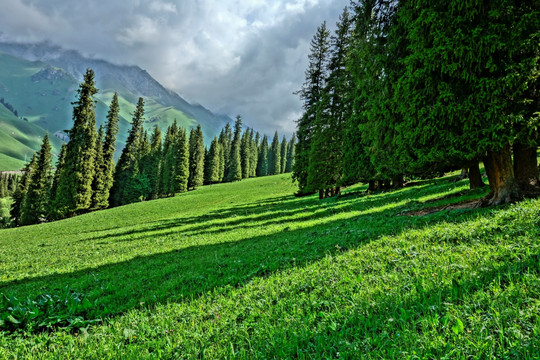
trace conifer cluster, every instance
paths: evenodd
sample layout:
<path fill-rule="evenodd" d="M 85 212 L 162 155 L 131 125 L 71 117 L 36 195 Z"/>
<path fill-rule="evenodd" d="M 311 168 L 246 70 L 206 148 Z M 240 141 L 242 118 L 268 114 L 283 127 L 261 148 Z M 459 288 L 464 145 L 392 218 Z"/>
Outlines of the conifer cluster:
<path fill-rule="evenodd" d="M 7 176 L 0 177 L 0 188 L 3 196 L 12 196 L 13 201 L 10 213 L 13 225 L 19 226 L 60 219 L 91 211 L 162 197 L 172 196 L 177 193 L 195 189 L 204 184 L 212 184 L 291 171 L 294 151 L 294 136 L 288 143 L 284 137 L 280 144 L 277 131 L 270 149 L 266 135 L 262 138 L 250 128 L 242 132 L 242 121 L 239 115 L 234 125 L 234 133 L 229 123 L 212 141 L 209 149 L 205 148 L 201 126 L 191 129 L 189 133 L 175 122 L 169 126 L 163 140 L 160 128 L 155 126 L 151 135 L 144 129 L 144 100 L 140 97 L 133 115 L 127 140 L 116 164 L 114 160 L 120 108 L 117 93 L 113 96 L 104 125 L 96 129 L 95 104 L 94 95 L 99 91 L 95 86 L 93 70 L 88 69 L 77 92 L 78 96 L 73 109 L 73 127 L 69 131 L 69 142 L 62 145 L 54 170 L 48 134 L 44 137 L 41 149 L 24 168 L 17 185 Z"/>
<path fill-rule="evenodd" d="M 404 176 L 427 177 L 462 168 L 470 179 L 471 188 L 483 186 L 478 161 L 483 161 L 492 192 L 485 200 L 486 205 L 513 201 L 523 196 L 540 194 L 537 153 L 540 141 L 538 103 L 538 71 L 540 44 L 537 40 L 540 27 L 539 9 L 527 2 L 497 1 L 493 2 L 448 0 L 415 2 L 370 0 L 352 3 L 352 12 L 345 8 L 332 36 L 324 22 L 318 29 L 312 40 L 304 84 L 298 92 L 305 110 L 297 123 L 297 140 L 293 177 L 298 183 L 300 195 L 318 192 L 321 198 L 339 193 L 341 186 L 359 182 L 369 183 L 369 190 L 403 186 Z"/>

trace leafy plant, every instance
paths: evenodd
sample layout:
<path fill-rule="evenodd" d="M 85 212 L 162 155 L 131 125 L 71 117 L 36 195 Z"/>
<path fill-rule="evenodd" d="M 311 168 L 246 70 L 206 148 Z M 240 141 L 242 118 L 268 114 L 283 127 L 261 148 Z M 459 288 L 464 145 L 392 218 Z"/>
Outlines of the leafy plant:
<path fill-rule="evenodd" d="M 88 310 L 95 306 L 85 295 L 73 291 L 66 288 L 63 294 L 58 295 L 42 294 L 33 299 L 29 298 L 20 299 L 14 296 L 10 297 L 3 295 L 0 307 L 0 329 L 12 331 L 19 330 L 25 330 L 31 332 L 49 330 L 55 328 L 63 328 L 68 329 L 77 328 L 81 328 L 101 321 L 101 319 L 87 319 L 86 316 Z"/>

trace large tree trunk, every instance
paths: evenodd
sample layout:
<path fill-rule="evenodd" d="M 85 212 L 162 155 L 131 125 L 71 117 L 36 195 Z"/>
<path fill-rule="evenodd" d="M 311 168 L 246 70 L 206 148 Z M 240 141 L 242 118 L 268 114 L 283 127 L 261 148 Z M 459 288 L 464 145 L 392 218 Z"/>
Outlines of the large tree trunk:
<path fill-rule="evenodd" d="M 537 162 L 537 147 L 529 146 L 517 143 L 513 145 L 514 165 L 514 174 L 521 191 L 525 194 L 536 193 L 537 195 L 540 190 L 539 172 Z"/>
<path fill-rule="evenodd" d="M 510 148 L 509 144 L 498 151 L 488 151 L 486 157 L 485 155 L 484 163 L 490 186 L 491 192 L 484 200 L 484 205 L 497 205 L 514 202 L 520 199 L 520 194 L 519 187 L 515 179 L 511 156 Z"/>
<path fill-rule="evenodd" d="M 322 190 L 319 190 L 319 199 L 324 199 L 324 190 L 320 189 Z"/>
<path fill-rule="evenodd" d="M 376 185 L 376 181 L 374 180 L 369 180 L 368 185 L 369 183 L 367 191 L 369 192 L 373 192 L 377 190 Z"/>
<path fill-rule="evenodd" d="M 482 176 L 480 172 L 479 166 L 479 162 L 478 161 L 474 161 L 469 164 L 468 172 L 470 185 L 470 189 L 474 189 L 483 187 L 485 185 L 482 179 Z"/>

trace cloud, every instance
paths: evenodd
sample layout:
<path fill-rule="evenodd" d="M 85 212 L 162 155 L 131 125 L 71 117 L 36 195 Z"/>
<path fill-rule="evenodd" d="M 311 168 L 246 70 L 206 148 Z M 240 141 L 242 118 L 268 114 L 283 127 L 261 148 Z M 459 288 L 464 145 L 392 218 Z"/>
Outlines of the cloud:
<path fill-rule="evenodd" d="M 151 2 L 149 6 L 150 10 L 154 11 L 155 12 L 166 12 L 177 13 L 176 9 L 176 5 L 171 3 L 158 1 L 153 1 L 155 2 Z"/>
<path fill-rule="evenodd" d="M 47 40 L 64 47 L 77 50 L 84 54 L 123 64 L 139 65 L 164 85 L 176 91 L 190 101 L 200 103 L 214 111 L 231 115 L 242 114 L 245 123 L 270 135 L 276 130 L 290 134 L 295 128 L 295 121 L 301 114 L 301 105 L 298 97 L 292 94 L 303 84 L 310 39 L 324 19 L 330 24 L 335 23 L 340 12 L 350 0 L 280 0 L 272 1 L 256 0 L 244 1 L 180 0 L 175 1 L 111 0 L 104 2 L 76 2 L 68 0 L 11 0 L 4 5 L 0 17 L 0 30 L 6 38 L 19 41 L 32 41 Z"/>

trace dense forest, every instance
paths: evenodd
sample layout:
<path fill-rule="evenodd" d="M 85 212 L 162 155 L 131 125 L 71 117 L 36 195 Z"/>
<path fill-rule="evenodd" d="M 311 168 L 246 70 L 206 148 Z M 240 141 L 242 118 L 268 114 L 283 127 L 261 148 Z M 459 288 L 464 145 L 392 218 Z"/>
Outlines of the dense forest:
<path fill-rule="evenodd" d="M 342 186 L 358 182 L 369 183 L 369 190 L 402 186 L 404 176 L 431 177 L 449 170 L 463 169 L 469 175 L 471 188 L 484 186 L 478 163 L 483 162 L 491 192 L 483 201 L 483 205 L 495 205 L 514 201 L 526 196 L 536 196 L 540 193 L 537 160 L 540 118 L 538 95 L 540 36 L 540 8 L 537 1 L 421 1 L 411 2 L 367 0 L 353 3 L 351 10 L 344 9 L 333 36 L 323 22 L 312 39 L 305 83 L 298 93 L 303 101 L 304 113 L 298 122 L 297 143 L 293 176 L 298 183 L 300 195 L 318 192 L 321 198 L 339 193 Z"/>
<path fill-rule="evenodd" d="M 295 145 L 294 135 L 288 142 L 284 136 L 280 142 L 277 130 L 270 145 L 268 138 L 249 128 L 243 131 L 241 115 L 237 116 L 233 129 L 229 123 L 213 140 L 209 149 L 204 147 L 203 135 L 200 125 L 188 132 L 174 122 L 167 130 L 163 140 L 161 130 L 156 126 L 151 134 L 144 130 L 144 99 L 139 98 L 132 120 L 128 138 L 117 162 L 114 161 L 119 117 L 119 103 L 116 93 L 111 102 L 105 125 L 96 130 L 95 105 L 94 95 L 99 91 L 95 86 L 94 70 L 88 69 L 77 92 L 77 99 L 73 104 L 73 127 L 68 133 L 69 141 L 63 144 L 54 169 L 53 159 L 48 133 L 44 138 L 40 149 L 25 166 L 15 189 L 15 177 L 6 177 L 2 182 L 2 192 L 13 197 L 10 214 L 12 225 L 17 226 L 61 219 L 88 212 L 150 199 L 172 196 L 176 193 L 195 189 L 201 185 L 241 180 L 245 178 L 278 174 L 292 171 Z"/>

